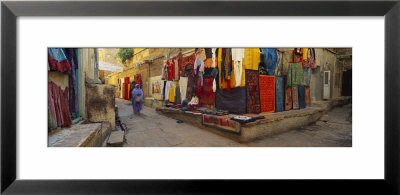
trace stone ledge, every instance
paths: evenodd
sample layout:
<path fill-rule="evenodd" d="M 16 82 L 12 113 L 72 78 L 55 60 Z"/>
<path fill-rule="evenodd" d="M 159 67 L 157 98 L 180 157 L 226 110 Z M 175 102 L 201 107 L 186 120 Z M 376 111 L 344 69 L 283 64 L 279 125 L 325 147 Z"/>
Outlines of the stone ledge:
<path fill-rule="evenodd" d="M 74 125 L 68 128 L 61 129 L 61 130 L 52 134 L 48 138 L 48 146 L 51 147 L 98 147 L 102 146 L 103 141 L 107 138 L 111 131 L 111 125 L 108 123 L 90 123 L 88 124 L 80 124 Z"/>

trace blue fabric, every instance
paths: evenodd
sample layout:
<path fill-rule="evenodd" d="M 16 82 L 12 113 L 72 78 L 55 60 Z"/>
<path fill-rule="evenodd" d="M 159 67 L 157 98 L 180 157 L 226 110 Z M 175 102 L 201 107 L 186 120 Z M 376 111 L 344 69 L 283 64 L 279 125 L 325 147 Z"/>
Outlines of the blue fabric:
<path fill-rule="evenodd" d="M 232 66 L 232 60 L 229 60 L 228 69 L 228 76 L 231 76 Z M 232 55 L 231 52 L 231 48 L 229 48 L 229 57 L 230 59 Z"/>
<path fill-rule="evenodd" d="M 58 61 L 59 62 L 63 62 L 61 61 L 67 60 L 67 58 L 62 48 L 48 48 L 48 51 L 53 59 Z"/>
<path fill-rule="evenodd" d="M 284 83 L 284 77 L 282 76 L 276 76 L 276 86 L 275 90 L 276 90 L 275 96 L 276 94 L 275 103 L 275 111 L 277 112 L 284 111 L 285 92 Z"/>
<path fill-rule="evenodd" d="M 267 75 L 274 75 L 274 73 L 277 61 L 277 57 L 276 48 L 261 48 L 262 52 L 263 52 L 264 62 L 265 68 L 267 72 Z"/>
<path fill-rule="evenodd" d="M 231 90 L 229 94 L 226 89 L 221 90 L 217 90 L 215 94 L 215 104 L 217 109 L 222 110 L 228 110 L 230 114 L 231 113 L 238 114 L 242 114 L 246 113 L 247 109 L 246 96 L 246 91 L 247 93 L 246 87 L 238 87 L 234 88 L 231 88 Z"/>
<path fill-rule="evenodd" d="M 305 102 L 305 87 L 303 86 L 298 86 L 298 92 L 299 106 L 300 108 L 304 108 L 306 107 Z"/>

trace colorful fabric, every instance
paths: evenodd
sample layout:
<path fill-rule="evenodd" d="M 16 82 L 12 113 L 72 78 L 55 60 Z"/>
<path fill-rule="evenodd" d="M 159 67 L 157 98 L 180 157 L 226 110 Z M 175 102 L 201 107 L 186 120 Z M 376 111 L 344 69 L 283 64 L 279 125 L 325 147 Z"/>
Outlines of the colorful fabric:
<path fill-rule="evenodd" d="M 236 78 L 235 74 L 232 74 L 231 73 L 229 81 L 227 78 L 227 73 L 224 71 L 228 71 L 228 67 L 226 66 L 225 65 L 225 61 L 226 57 L 224 52 L 224 54 L 225 58 L 222 58 L 222 54 L 226 49 L 219 48 L 218 50 L 218 54 L 217 58 L 218 58 L 217 62 L 218 72 L 218 81 L 217 79 L 218 84 L 217 85 L 219 89 L 227 89 L 228 85 L 230 88 L 235 88 L 236 86 L 236 81 L 237 79 L 240 80 L 240 84 L 239 87 L 245 87 L 246 83 L 245 76 L 245 74 L 242 74 L 245 72 L 245 68 L 242 64 L 242 71 L 241 78 Z"/>
<path fill-rule="evenodd" d="M 283 111 L 285 110 L 284 106 L 285 102 L 285 92 L 284 81 L 284 77 L 282 76 L 276 76 L 276 90 L 275 107 L 275 111 L 278 112 Z"/>
<path fill-rule="evenodd" d="M 305 87 L 305 102 L 306 106 L 309 106 L 311 104 L 310 97 L 310 87 L 306 86 L 308 87 Z"/>
<path fill-rule="evenodd" d="M 175 88 L 175 84 L 176 83 L 172 82 L 169 89 L 169 93 L 168 98 L 169 102 L 174 103 L 175 103 L 176 94 L 174 93 L 176 92 Z"/>
<path fill-rule="evenodd" d="M 155 99 L 160 100 L 161 100 L 163 95 L 164 81 L 162 80 L 153 80 L 152 83 L 152 94 Z"/>
<path fill-rule="evenodd" d="M 205 65 L 202 57 L 201 53 L 198 53 L 197 52 L 196 57 L 193 63 L 194 63 L 194 70 L 193 74 L 195 75 L 197 74 L 197 70 L 201 72 L 204 72 Z"/>
<path fill-rule="evenodd" d="M 217 48 L 212 48 L 212 68 L 216 68 L 217 66 L 217 56 L 216 58 L 217 53 L 216 52 Z"/>
<path fill-rule="evenodd" d="M 217 109 L 223 110 L 227 110 L 231 113 L 238 114 L 242 114 L 246 113 L 247 109 L 246 108 L 246 88 L 244 87 L 239 87 L 235 88 L 232 88 L 229 94 L 226 89 L 221 90 L 217 90 L 215 94 L 215 105 Z"/>
<path fill-rule="evenodd" d="M 277 50 L 277 60 L 274 74 L 280 76 L 278 75 L 282 75 L 283 65 L 283 53 Z"/>
<path fill-rule="evenodd" d="M 132 100 L 133 112 L 136 113 L 140 113 L 141 110 L 143 105 L 143 93 L 142 89 L 138 88 L 140 87 L 135 87 L 132 91 L 131 97 L 132 95 Z M 136 101 L 137 97 L 140 97 L 141 101 L 139 102 Z"/>
<path fill-rule="evenodd" d="M 274 75 L 275 65 L 276 67 L 277 57 L 276 48 L 262 48 L 261 49 L 263 52 L 264 59 L 263 57 L 265 68 L 266 70 L 268 75 Z"/>
<path fill-rule="evenodd" d="M 207 114 L 203 114 L 202 118 L 204 119 L 202 121 L 203 125 L 215 127 L 225 130 L 236 132 L 238 132 L 239 128 L 236 128 L 237 124 L 237 122 L 233 120 L 230 120 L 229 116 L 220 116 Z"/>
<path fill-rule="evenodd" d="M 245 69 L 258 70 L 260 58 L 260 49 L 258 48 L 245 48 L 244 50 L 244 54 L 243 65 L 245 68 Z"/>
<path fill-rule="evenodd" d="M 260 95 L 259 76 L 258 70 L 245 70 L 246 82 L 246 87 L 247 107 L 247 113 L 260 113 L 261 111 Z"/>
<path fill-rule="evenodd" d="M 212 88 L 213 84 L 213 82 L 214 78 L 210 77 L 206 77 L 208 78 L 204 78 L 204 85 L 202 91 L 201 90 L 200 103 L 204 106 L 213 106 L 215 101 L 215 96 Z"/>
<path fill-rule="evenodd" d="M 298 109 L 300 108 L 299 103 L 298 87 L 299 86 L 292 86 L 292 100 L 293 104 L 292 108 L 294 109 Z"/>
<path fill-rule="evenodd" d="M 191 74 L 186 75 L 188 76 L 187 79 L 188 77 L 187 87 L 186 96 L 186 100 L 190 101 L 195 94 L 194 93 L 195 80 L 193 75 Z"/>
<path fill-rule="evenodd" d="M 169 100 L 169 90 L 172 84 L 172 81 L 167 81 L 164 88 L 165 88 L 164 99 L 165 100 Z"/>
<path fill-rule="evenodd" d="M 186 99 L 186 95 L 188 83 L 188 77 L 180 77 L 179 83 L 180 89 L 181 98 L 182 102 Z"/>
<path fill-rule="evenodd" d="M 181 98 L 180 87 L 178 83 L 175 88 L 175 103 L 177 104 L 181 104 L 181 100 L 182 102 Z"/>
<path fill-rule="evenodd" d="M 205 68 L 212 68 L 213 62 L 212 58 L 207 58 L 204 62 Z"/>
<path fill-rule="evenodd" d="M 243 48 L 234 48 L 233 47 L 232 52 L 233 69 L 235 76 L 235 78 L 241 78 L 242 73 L 243 75 L 242 66 L 243 66 L 244 50 Z M 236 79 L 235 84 L 234 82 L 236 88 L 237 87 L 240 86 L 242 80 Z"/>
<path fill-rule="evenodd" d="M 304 83 L 304 72 L 302 67 L 302 63 L 300 62 L 296 63 L 289 63 L 289 68 L 287 80 L 287 86 L 294 86 L 303 85 Z"/>
<path fill-rule="evenodd" d="M 264 113 L 275 112 L 275 76 L 271 76 L 261 75 L 259 76 L 260 94 L 261 112 Z"/>
<path fill-rule="evenodd" d="M 213 55 L 212 51 L 212 48 L 205 48 L 205 54 L 206 58 L 212 58 L 212 53 Z"/>
<path fill-rule="evenodd" d="M 292 108 L 292 88 L 290 87 L 285 87 L 285 111 L 293 109 Z"/>
<path fill-rule="evenodd" d="M 305 67 L 304 70 L 304 81 L 303 85 L 308 86 L 310 86 L 311 76 L 311 68 L 307 67 Z"/>
<path fill-rule="evenodd" d="M 304 108 L 306 107 L 305 98 L 305 87 L 303 86 L 298 86 L 298 90 L 299 108 Z"/>
<path fill-rule="evenodd" d="M 53 82 L 49 82 L 48 85 L 48 103 L 51 116 L 55 124 L 59 127 L 64 127 L 72 125 L 72 121 L 71 116 L 69 109 L 68 94 L 69 90 L 67 86 L 64 91 L 63 90 Z"/>
<path fill-rule="evenodd" d="M 168 72 L 168 80 L 170 81 L 174 79 L 174 75 L 175 73 L 174 71 L 174 67 L 175 67 L 173 62 L 174 61 L 170 60 L 167 62 Z"/>
<path fill-rule="evenodd" d="M 75 51 L 76 50 L 72 48 L 68 48 L 64 50 L 68 61 L 71 66 L 71 70 L 68 71 L 69 91 L 69 104 L 70 112 L 75 113 L 79 112 L 78 111 L 78 104 L 77 89 L 76 70 L 77 68 L 78 70 L 78 64 L 77 57 Z"/>
<path fill-rule="evenodd" d="M 61 48 L 49 48 L 48 51 L 48 62 L 50 66 L 50 69 L 56 71 L 63 72 L 71 70 L 71 66 L 68 61 L 65 53 L 63 49 Z"/>
<path fill-rule="evenodd" d="M 175 58 L 173 59 L 174 65 L 174 79 L 172 80 L 179 80 L 179 67 L 177 58 Z"/>

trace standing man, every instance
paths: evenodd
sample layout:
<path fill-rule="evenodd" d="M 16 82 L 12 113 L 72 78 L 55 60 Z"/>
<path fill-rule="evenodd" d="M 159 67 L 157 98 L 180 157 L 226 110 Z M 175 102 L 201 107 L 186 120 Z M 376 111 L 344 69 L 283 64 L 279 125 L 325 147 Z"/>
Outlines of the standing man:
<path fill-rule="evenodd" d="M 140 85 L 138 84 L 136 84 L 134 89 L 133 89 L 131 94 L 132 100 L 133 110 L 134 114 L 136 114 L 140 115 L 140 112 L 142 108 L 143 102 L 143 92 L 141 88 L 140 90 Z"/>

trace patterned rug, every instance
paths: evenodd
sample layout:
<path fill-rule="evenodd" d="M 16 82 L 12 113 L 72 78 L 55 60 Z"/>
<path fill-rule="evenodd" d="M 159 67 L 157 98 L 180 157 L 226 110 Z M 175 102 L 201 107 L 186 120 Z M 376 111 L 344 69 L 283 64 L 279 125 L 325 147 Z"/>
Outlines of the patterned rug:
<path fill-rule="evenodd" d="M 275 111 L 277 112 L 284 111 L 285 92 L 284 81 L 284 77 L 282 76 L 276 76 L 276 97 L 275 101 L 276 107 Z"/>
<path fill-rule="evenodd" d="M 261 75 L 259 77 L 260 92 L 261 112 L 264 113 L 275 112 L 275 76 L 271 76 Z"/>
<path fill-rule="evenodd" d="M 246 86 L 247 113 L 260 113 L 261 111 L 260 95 L 259 78 L 259 74 L 258 70 L 245 70 Z"/>
<path fill-rule="evenodd" d="M 285 90 L 285 108 L 286 112 L 287 110 L 291 110 L 292 108 L 292 88 L 290 87 L 286 87 Z"/>
<path fill-rule="evenodd" d="M 295 109 L 299 109 L 299 100 L 298 91 L 298 87 L 296 86 L 292 86 L 292 98 L 293 104 L 292 108 Z"/>

